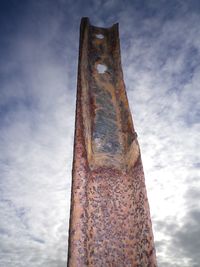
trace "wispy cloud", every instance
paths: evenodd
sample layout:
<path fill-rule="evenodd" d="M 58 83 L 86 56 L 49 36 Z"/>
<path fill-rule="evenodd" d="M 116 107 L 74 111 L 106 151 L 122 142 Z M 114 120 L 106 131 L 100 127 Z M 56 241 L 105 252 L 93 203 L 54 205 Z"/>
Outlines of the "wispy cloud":
<path fill-rule="evenodd" d="M 200 184 L 197 178 L 199 174 L 199 156 L 196 150 L 199 144 L 199 132 L 200 126 L 198 118 L 200 114 L 199 103 L 199 87 L 200 67 L 199 63 L 200 49 L 198 33 L 200 29 L 197 22 L 199 19 L 197 14 L 186 13 L 182 16 L 176 16 L 172 19 L 162 22 L 159 16 L 152 19 L 144 19 L 140 30 L 132 26 L 130 15 L 128 16 L 130 31 L 128 42 L 124 42 L 126 47 L 124 65 L 124 72 L 127 83 L 130 105 L 133 111 L 141 145 L 151 208 L 155 230 L 159 266 L 199 266 L 196 248 L 199 244 L 198 240 L 192 242 L 193 233 L 198 236 L 200 231 L 196 214 L 199 209 L 198 201 L 191 201 L 188 197 L 188 191 L 195 187 L 196 199 L 199 199 Z M 195 225 L 193 230 L 189 231 L 191 225 Z M 186 252 L 187 248 L 190 252 Z"/>

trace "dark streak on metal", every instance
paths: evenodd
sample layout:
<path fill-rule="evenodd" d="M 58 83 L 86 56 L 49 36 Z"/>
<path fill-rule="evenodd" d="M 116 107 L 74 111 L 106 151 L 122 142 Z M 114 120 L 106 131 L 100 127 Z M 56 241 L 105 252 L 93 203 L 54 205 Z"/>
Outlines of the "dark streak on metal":
<path fill-rule="evenodd" d="M 139 147 L 130 112 L 124 85 L 120 59 L 120 52 L 118 30 L 118 23 L 109 28 L 100 28 L 92 26 L 87 18 L 83 18 L 81 23 L 80 34 L 79 60 L 77 94 L 74 152 L 70 223 L 69 242 L 68 267 L 126 267 L 130 266 L 137 267 L 156 267 L 156 261 L 152 229 L 143 171 Z M 96 64 L 104 64 L 107 68 L 105 72 L 99 73 Z M 97 34 L 102 34 L 104 38 L 97 38 Z"/>

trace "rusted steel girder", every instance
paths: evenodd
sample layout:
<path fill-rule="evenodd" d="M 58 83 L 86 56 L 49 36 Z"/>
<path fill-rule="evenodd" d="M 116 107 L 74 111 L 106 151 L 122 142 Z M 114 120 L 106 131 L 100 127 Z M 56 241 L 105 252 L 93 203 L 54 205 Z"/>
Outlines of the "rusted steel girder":
<path fill-rule="evenodd" d="M 83 18 L 80 27 L 80 37 L 78 77 L 75 133 L 71 206 L 68 257 L 68 267 L 126 267 L 130 266 L 141 267 L 156 267 L 156 263 L 153 236 L 143 170 L 137 136 L 134 129 L 125 89 L 120 59 L 120 49 L 118 29 L 118 23 L 109 28 L 101 28 L 92 26 L 87 18 Z"/>

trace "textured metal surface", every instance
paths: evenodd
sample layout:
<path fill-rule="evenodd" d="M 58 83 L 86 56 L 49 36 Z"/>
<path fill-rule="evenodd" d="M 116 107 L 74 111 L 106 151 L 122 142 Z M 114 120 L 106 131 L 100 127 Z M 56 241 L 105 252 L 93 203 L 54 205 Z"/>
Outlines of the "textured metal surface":
<path fill-rule="evenodd" d="M 109 28 L 101 28 L 92 26 L 87 18 L 83 18 L 81 22 L 80 36 L 79 60 L 76 117 L 74 151 L 73 172 L 70 221 L 68 267 L 81 267 L 85 266 L 94 267 L 126 267 L 130 266 L 141 267 L 156 267 L 156 262 L 151 222 L 139 146 L 137 140 L 137 136 L 134 129 L 126 95 L 121 66 L 118 27 L 118 23 Z"/>

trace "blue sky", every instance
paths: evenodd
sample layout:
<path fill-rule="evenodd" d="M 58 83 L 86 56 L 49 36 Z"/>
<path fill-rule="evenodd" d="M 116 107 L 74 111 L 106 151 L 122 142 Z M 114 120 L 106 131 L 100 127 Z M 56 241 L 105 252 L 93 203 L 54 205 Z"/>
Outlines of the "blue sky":
<path fill-rule="evenodd" d="M 174 0 L 123 1 L 115 0 L 102 1 L 28 0 L 0 0 L 0 9 L 0 152 L 0 267 L 21 267 L 25 266 L 36 267 L 66 267 L 68 226 L 70 201 L 71 173 L 73 146 L 74 123 L 80 19 L 84 16 L 89 17 L 92 25 L 108 27 L 119 21 L 122 64 L 129 102 L 141 148 L 151 212 L 159 267 L 200 267 L 200 182 L 199 178 L 200 160 L 199 156 L 200 106 L 200 2 L 193 0 L 188 1 Z"/>

